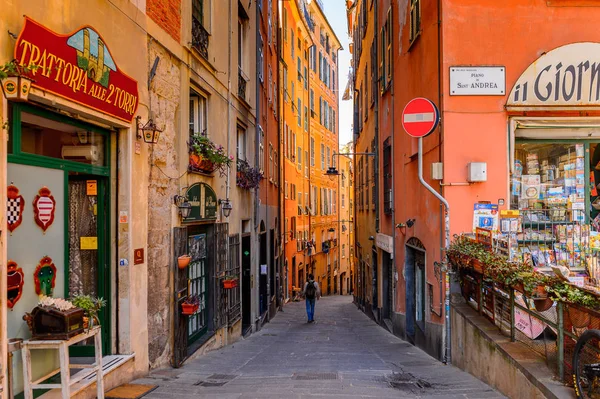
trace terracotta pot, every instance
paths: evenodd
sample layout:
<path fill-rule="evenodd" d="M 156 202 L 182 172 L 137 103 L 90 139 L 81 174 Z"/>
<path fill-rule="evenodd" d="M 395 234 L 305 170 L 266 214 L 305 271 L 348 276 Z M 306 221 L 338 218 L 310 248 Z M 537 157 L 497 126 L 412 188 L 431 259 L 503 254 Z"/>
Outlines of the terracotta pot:
<path fill-rule="evenodd" d="M 539 298 L 543 298 L 547 297 L 547 293 L 544 285 L 538 285 L 533 293 L 534 297 Z"/>
<path fill-rule="evenodd" d="M 525 293 L 524 287 L 523 283 L 518 283 L 513 286 L 513 288 L 517 291 L 518 291 L 522 293 Z"/>
<path fill-rule="evenodd" d="M 199 306 L 197 305 L 182 303 L 182 314 L 185 315 L 192 315 L 197 311 Z"/>
<path fill-rule="evenodd" d="M 223 288 L 226 289 L 231 289 L 236 288 L 238 284 L 238 280 L 237 279 L 233 279 L 231 280 L 223 280 Z"/>
<path fill-rule="evenodd" d="M 473 259 L 472 262 L 472 266 L 475 272 L 482 274 L 484 274 L 484 266 L 482 262 L 481 262 L 477 259 Z"/>
<path fill-rule="evenodd" d="M 534 298 L 534 305 L 537 311 L 539 312 L 543 312 L 551 308 L 553 304 L 553 300 L 547 297 L 543 298 L 539 297 L 541 298 Z"/>
<path fill-rule="evenodd" d="M 185 269 L 189 264 L 191 260 L 191 256 L 187 255 L 183 255 L 178 257 L 178 268 L 181 269 Z"/>
<path fill-rule="evenodd" d="M 192 169 L 201 171 L 206 173 L 210 173 L 214 172 L 215 168 L 215 164 L 213 162 L 202 157 L 202 155 L 192 153 L 189 157 L 189 163 Z"/>
<path fill-rule="evenodd" d="M 586 327 L 590 324 L 591 318 L 590 314 L 572 305 L 568 305 L 568 312 L 569 318 L 573 326 L 577 328 L 581 328 Z"/>

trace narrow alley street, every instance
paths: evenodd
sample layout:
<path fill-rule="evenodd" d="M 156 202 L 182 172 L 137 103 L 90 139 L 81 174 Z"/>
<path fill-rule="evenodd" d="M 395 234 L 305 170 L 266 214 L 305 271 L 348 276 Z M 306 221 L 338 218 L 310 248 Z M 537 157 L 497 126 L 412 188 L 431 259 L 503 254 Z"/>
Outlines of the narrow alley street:
<path fill-rule="evenodd" d="M 259 332 L 240 342 L 212 352 L 187 364 L 183 368 L 157 370 L 146 378 L 134 382 L 160 386 L 144 398 L 151 399 L 224 398 L 362 398 L 435 397 L 447 399 L 456 398 L 498 398 L 503 396 L 472 376 L 452 366 L 445 366 L 419 349 L 396 337 L 377 325 L 353 304 L 351 296 L 334 296 L 323 298 L 317 302 L 315 324 L 307 324 L 304 302 L 291 303 Z"/>

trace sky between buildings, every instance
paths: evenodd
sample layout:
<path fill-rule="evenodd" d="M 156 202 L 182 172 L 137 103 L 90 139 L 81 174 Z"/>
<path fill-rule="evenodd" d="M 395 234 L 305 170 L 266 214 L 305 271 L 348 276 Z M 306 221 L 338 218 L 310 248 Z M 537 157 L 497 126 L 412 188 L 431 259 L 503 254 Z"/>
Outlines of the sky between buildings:
<path fill-rule="evenodd" d="M 339 112 L 338 110 L 339 120 L 339 141 L 340 145 L 346 144 L 352 140 L 353 104 L 352 100 L 343 101 L 342 98 L 348 79 L 351 57 L 349 50 L 349 40 L 347 26 L 347 16 L 345 4 L 345 0 L 322 0 L 325 14 L 335 33 L 342 45 L 343 49 L 338 52 L 338 63 L 339 67 L 338 82 Z"/>

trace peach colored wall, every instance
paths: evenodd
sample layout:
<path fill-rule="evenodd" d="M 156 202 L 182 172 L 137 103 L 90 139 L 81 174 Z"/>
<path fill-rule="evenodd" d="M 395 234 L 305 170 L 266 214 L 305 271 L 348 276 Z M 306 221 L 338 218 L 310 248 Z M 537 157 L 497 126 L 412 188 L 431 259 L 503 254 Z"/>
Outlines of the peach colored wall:
<path fill-rule="evenodd" d="M 434 276 L 433 261 L 439 260 L 440 236 L 440 210 L 439 201 L 419 183 L 417 173 L 417 140 L 407 135 L 402 128 L 401 114 L 408 101 L 416 97 L 425 97 L 439 105 L 438 86 L 437 41 L 438 36 L 437 23 L 437 0 L 421 0 L 422 32 L 410 47 L 409 40 L 409 1 L 401 0 L 398 6 L 393 8 L 394 32 L 394 88 L 394 166 L 395 196 L 394 200 L 395 216 L 394 225 L 412 218 L 416 220 L 414 227 L 405 229 L 395 229 L 395 263 L 398 274 L 398 281 L 396 287 L 396 311 L 405 313 L 406 282 L 403 275 L 406 241 L 412 237 L 417 237 L 427 249 L 426 268 L 426 281 L 434 286 L 433 308 L 439 312 L 440 295 L 438 287 L 439 283 Z M 439 162 L 439 128 L 424 140 L 424 177 L 434 188 L 439 189 L 439 185 L 429 179 L 429 165 L 433 162 Z M 426 320 L 436 322 L 442 321 L 433 313 L 427 312 Z"/>
<path fill-rule="evenodd" d="M 569 2 L 548 2 L 544 0 L 510 0 L 499 2 L 484 2 L 471 0 L 451 1 L 444 2 L 443 32 L 444 54 L 444 93 L 448 93 L 449 80 L 448 67 L 458 65 L 497 65 L 506 66 L 506 92 L 510 93 L 515 82 L 528 66 L 544 53 L 566 44 L 584 41 L 600 42 L 600 33 L 590 22 L 600 17 L 600 7 L 579 7 L 583 2 L 577 0 Z M 508 114 L 504 111 L 507 96 L 464 96 L 456 97 L 446 96 L 444 101 L 445 157 L 445 180 L 450 181 L 464 181 L 466 174 L 466 162 L 483 161 L 488 162 L 488 182 L 467 187 L 449 187 L 444 191 L 453 206 L 452 232 L 469 231 L 472 221 L 472 203 L 481 200 L 488 200 L 495 204 L 502 197 L 508 202 L 507 194 L 508 188 Z M 572 7 L 549 7 L 547 4 L 572 4 Z M 464 21 L 467 16 L 473 16 L 467 25 Z"/>

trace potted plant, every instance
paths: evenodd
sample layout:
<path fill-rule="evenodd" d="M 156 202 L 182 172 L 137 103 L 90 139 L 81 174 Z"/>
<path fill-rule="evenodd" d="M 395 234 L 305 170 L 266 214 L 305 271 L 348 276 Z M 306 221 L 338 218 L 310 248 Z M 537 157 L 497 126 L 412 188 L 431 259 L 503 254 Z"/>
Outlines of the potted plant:
<path fill-rule="evenodd" d="M 38 69 L 40 67 L 34 64 L 28 65 L 20 65 L 17 60 L 13 60 L 0 66 L 0 81 L 4 95 L 7 100 L 20 101 L 27 101 L 32 82 L 31 73 Z"/>
<path fill-rule="evenodd" d="M 244 160 L 237 158 L 237 166 L 236 185 L 241 188 L 248 190 L 258 188 L 260 183 L 263 178 L 263 174 L 258 167 L 254 167 L 250 166 L 248 162 Z"/>
<path fill-rule="evenodd" d="M 195 295 L 188 296 L 181 305 L 182 307 L 182 314 L 185 315 L 192 315 L 198 310 L 200 301 L 198 295 L 194 294 Z"/>
<path fill-rule="evenodd" d="M 70 299 L 73 305 L 84 310 L 84 328 L 90 329 L 96 325 L 100 325 L 100 322 L 98 318 L 98 313 L 102 307 L 106 306 L 106 301 L 101 298 L 95 298 L 89 295 L 77 295 Z"/>
<path fill-rule="evenodd" d="M 238 285 L 238 277 L 229 275 L 230 276 L 225 276 L 223 280 L 223 288 L 226 289 L 232 289 L 237 287 Z"/>
<path fill-rule="evenodd" d="M 233 161 L 233 156 L 228 156 L 225 151 L 225 148 L 220 145 L 215 145 L 206 135 L 206 133 L 192 135 L 188 144 L 190 157 L 189 164 L 189 171 L 194 172 L 199 172 L 211 174 L 216 170 L 218 170 L 222 176 L 226 175 L 228 169 Z"/>
<path fill-rule="evenodd" d="M 185 269 L 189 264 L 191 260 L 191 256 L 186 254 L 185 254 L 178 257 L 178 268 L 181 269 Z"/>
<path fill-rule="evenodd" d="M 598 309 L 600 306 L 600 302 L 595 296 L 584 291 L 566 282 L 561 281 L 549 287 L 548 290 L 551 297 L 558 301 L 566 302 L 569 318 L 574 327 L 581 328 L 588 326 L 591 320 L 591 315 L 583 308 Z"/>

